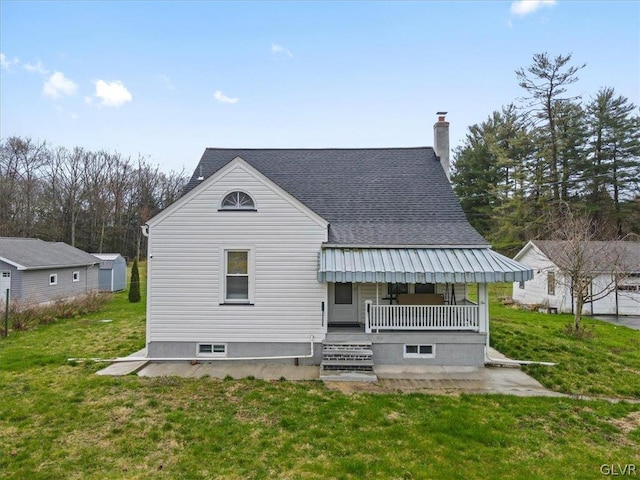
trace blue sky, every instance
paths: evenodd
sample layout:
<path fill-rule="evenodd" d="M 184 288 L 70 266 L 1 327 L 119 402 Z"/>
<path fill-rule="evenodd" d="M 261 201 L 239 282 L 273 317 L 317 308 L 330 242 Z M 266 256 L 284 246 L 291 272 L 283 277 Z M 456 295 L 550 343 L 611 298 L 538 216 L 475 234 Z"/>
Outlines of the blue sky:
<path fill-rule="evenodd" d="M 60 146 L 115 150 L 135 158 L 141 153 L 164 170 L 193 170 L 205 147 L 388 147 L 432 145 L 436 111 L 448 110 L 453 148 L 461 143 L 469 125 L 485 120 L 491 112 L 523 95 L 514 75 L 516 68 L 529 66 L 533 53 L 546 52 L 553 55 L 572 53 L 574 64 L 586 63 L 570 93 L 591 97 L 603 86 L 610 87 L 640 105 L 640 1 L 536 1 L 364 2 L 286 2 L 22 1 L 0 0 L 0 136 L 25 135 Z"/>

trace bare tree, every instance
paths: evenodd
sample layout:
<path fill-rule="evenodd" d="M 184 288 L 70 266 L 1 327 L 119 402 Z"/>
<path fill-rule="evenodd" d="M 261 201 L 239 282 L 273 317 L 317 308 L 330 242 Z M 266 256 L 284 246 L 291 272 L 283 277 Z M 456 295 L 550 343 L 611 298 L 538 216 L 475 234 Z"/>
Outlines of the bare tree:
<path fill-rule="evenodd" d="M 183 172 L 164 174 L 141 156 L 136 163 L 118 153 L 102 150 L 95 152 L 78 147 L 72 149 L 51 147 L 44 142 L 35 142 L 28 138 L 10 137 L 0 142 L 0 235 L 13 236 L 34 236 L 49 240 L 64 241 L 86 251 L 116 251 L 126 255 L 139 257 L 141 248 L 140 226 L 179 197 L 187 180 Z"/>
<path fill-rule="evenodd" d="M 43 190 L 42 173 L 48 161 L 48 150 L 46 142 L 34 141 L 30 138 L 9 137 L 2 147 L 2 152 L 0 194 L 2 201 L 1 215 L 4 231 L 12 235 L 31 236 L 35 231 L 39 205 Z"/>
<path fill-rule="evenodd" d="M 549 237 L 553 240 L 536 242 L 558 268 L 559 274 L 556 281 L 561 285 L 568 288 L 571 293 L 572 301 L 573 318 L 572 332 L 577 335 L 580 331 L 584 306 L 602 299 L 615 292 L 620 282 L 635 268 L 631 266 L 632 256 L 628 247 L 633 242 L 623 242 L 594 222 L 591 217 L 577 215 L 566 204 L 562 204 L 562 209 L 549 224 Z"/>

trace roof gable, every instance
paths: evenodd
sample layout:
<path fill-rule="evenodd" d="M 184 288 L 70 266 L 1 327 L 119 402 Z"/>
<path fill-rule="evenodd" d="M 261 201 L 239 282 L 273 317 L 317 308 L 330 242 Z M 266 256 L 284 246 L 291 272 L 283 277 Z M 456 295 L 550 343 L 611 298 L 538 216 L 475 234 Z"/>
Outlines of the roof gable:
<path fill-rule="evenodd" d="M 335 244 L 384 245 L 464 245 L 487 246 L 486 242 L 469 224 L 432 147 L 410 148 L 348 149 L 206 149 L 186 189 L 188 196 L 235 158 L 240 157 L 253 168 L 318 215 L 330 222 L 329 243 Z"/>
<path fill-rule="evenodd" d="M 49 242 L 34 238 L 0 237 L 0 259 L 14 266 L 19 270 L 23 270 L 85 266 L 99 263 L 98 259 L 83 251 L 62 242 Z"/>
<path fill-rule="evenodd" d="M 231 161 L 227 163 L 208 177 L 204 177 L 199 183 L 198 188 L 194 188 L 187 190 L 185 194 L 175 202 L 167 208 L 148 221 L 147 224 L 151 226 L 157 224 L 207 188 L 208 185 L 212 185 L 234 169 L 239 168 L 256 179 L 269 188 L 319 225 L 325 228 L 328 226 L 328 222 L 323 218 L 300 201 L 249 164 L 240 157 L 234 157 Z"/>

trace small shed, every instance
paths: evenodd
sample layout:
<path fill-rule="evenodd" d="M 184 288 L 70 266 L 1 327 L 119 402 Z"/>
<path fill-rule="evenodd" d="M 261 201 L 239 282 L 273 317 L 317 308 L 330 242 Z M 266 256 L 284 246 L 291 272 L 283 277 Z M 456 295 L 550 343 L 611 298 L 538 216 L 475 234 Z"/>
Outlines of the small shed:
<path fill-rule="evenodd" d="M 99 290 L 104 291 L 115 292 L 125 290 L 126 286 L 126 273 L 127 267 L 125 258 L 121 255 L 117 253 L 94 253 L 93 255 L 100 260 L 99 275 Z"/>

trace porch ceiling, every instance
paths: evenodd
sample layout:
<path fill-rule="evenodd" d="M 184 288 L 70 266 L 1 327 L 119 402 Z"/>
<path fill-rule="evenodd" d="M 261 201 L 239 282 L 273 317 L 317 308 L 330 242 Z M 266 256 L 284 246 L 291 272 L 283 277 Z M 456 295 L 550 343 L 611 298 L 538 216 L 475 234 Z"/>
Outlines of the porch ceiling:
<path fill-rule="evenodd" d="M 482 283 L 526 281 L 533 278 L 533 270 L 488 248 L 323 248 L 319 255 L 318 280 L 322 282 L 397 283 Z"/>

